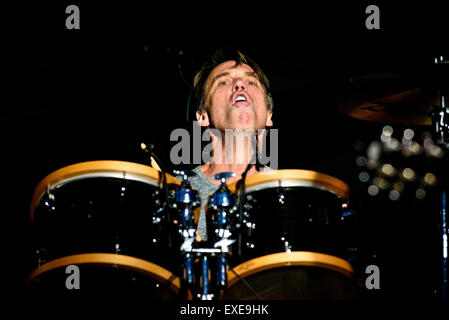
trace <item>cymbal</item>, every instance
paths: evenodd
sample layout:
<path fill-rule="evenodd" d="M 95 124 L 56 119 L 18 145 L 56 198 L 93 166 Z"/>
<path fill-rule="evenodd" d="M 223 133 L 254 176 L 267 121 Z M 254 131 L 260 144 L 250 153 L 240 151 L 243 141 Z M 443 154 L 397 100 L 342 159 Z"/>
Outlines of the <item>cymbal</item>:
<path fill-rule="evenodd" d="M 342 99 L 338 102 L 338 110 L 343 113 L 353 118 L 379 123 L 403 125 L 422 126 L 428 126 L 432 124 L 431 115 L 431 111 L 432 105 L 440 105 L 438 90 L 434 88 L 424 86 L 417 77 L 413 76 L 393 74 L 374 74 L 350 79 L 345 85 Z"/>

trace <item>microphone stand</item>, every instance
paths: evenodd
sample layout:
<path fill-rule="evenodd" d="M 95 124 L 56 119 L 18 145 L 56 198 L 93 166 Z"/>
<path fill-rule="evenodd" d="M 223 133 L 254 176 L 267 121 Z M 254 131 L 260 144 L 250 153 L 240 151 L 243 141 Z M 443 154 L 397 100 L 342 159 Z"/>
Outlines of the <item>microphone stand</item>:
<path fill-rule="evenodd" d="M 239 202 L 239 224 L 242 225 L 243 217 L 243 211 L 244 201 L 246 198 L 246 189 L 245 182 L 247 174 L 252 166 L 252 161 L 250 161 L 247 166 L 245 170 L 242 174 L 240 185 Z M 258 151 L 258 138 L 257 133 L 253 139 L 255 142 L 255 151 L 254 155 L 253 160 L 255 160 L 256 170 L 260 173 L 260 167 Z M 242 233 L 240 232 L 238 236 L 237 243 L 237 254 L 241 257 L 242 251 Z"/>
<path fill-rule="evenodd" d="M 155 159 L 155 160 L 158 164 L 160 168 L 160 175 L 162 175 L 162 185 L 164 192 L 165 200 L 163 208 L 164 211 L 168 212 L 167 217 L 168 225 L 171 226 L 171 217 L 169 203 L 170 202 L 169 195 L 168 187 L 166 177 L 166 172 L 165 167 L 160 160 L 156 154 L 155 155 L 154 148 L 155 148 L 154 144 L 150 144 L 148 149 L 145 143 L 141 143 L 141 147 L 143 151 L 149 154 L 151 161 L 151 157 Z M 171 234 L 172 233 L 168 232 L 168 238 L 167 236 L 168 244 L 169 248 L 171 249 L 173 245 L 172 243 Z"/>

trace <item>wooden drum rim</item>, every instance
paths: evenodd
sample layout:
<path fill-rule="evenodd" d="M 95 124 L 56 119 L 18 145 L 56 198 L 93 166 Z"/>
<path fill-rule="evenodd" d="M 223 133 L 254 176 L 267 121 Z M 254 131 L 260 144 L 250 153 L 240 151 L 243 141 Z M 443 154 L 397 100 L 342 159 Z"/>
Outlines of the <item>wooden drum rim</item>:
<path fill-rule="evenodd" d="M 162 187 L 161 172 L 151 167 L 141 164 L 123 161 L 105 160 L 99 161 L 90 161 L 78 163 L 61 168 L 53 172 L 40 181 L 34 190 L 30 206 L 30 214 L 31 220 L 33 220 L 35 210 L 38 206 L 41 199 L 49 187 L 50 190 L 55 189 L 69 182 L 85 178 L 111 177 L 143 182 L 159 187 Z M 182 183 L 179 180 L 169 174 L 166 173 L 167 183 L 179 185 Z"/>
<path fill-rule="evenodd" d="M 309 170 L 289 169 L 284 169 L 282 170 L 268 170 L 248 176 L 245 180 L 245 185 L 246 193 L 249 193 L 268 188 L 281 187 L 291 187 L 300 186 L 317 188 L 331 192 L 343 198 L 348 198 L 350 189 L 346 183 L 339 179 L 329 175 Z M 239 180 L 229 185 L 228 187 L 231 192 L 236 192 L 239 187 Z"/>
<path fill-rule="evenodd" d="M 240 280 L 239 278 L 244 278 L 271 269 L 283 267 L 300 266 L 317 267 L 335 271 L 348 277 L 354 277 L 354 271 L 350 263 L 342 258 L 322 253 L 303 251 L 293 251 L 288 253 L 289 252 L 276 253 L 258 257 L 242 263 L 231 270 L 228 271 L 228 288 L 230 288 Z M 234 273 L 235 272 L 239 277 L 237 277 Z"/>
<path fill-rule="evenodd" d="M 67 256 L 55 259 L 44 264 L 38 267 L 28 275 L 26 282 L 29 283 L 38 276 L 52 270 L 70 265 L 91 265 L 116 267 L 139 272 L 151 276 L 161 283 L 168 282 L 169 284 L 169 288 L 177 294 L 179 293 L 181 286 L 180 279 L 172 274 L 170 271 L 158 265 L 145 260 L 134 257 L 124 255 L 107 253 L 86 253 Z"/>

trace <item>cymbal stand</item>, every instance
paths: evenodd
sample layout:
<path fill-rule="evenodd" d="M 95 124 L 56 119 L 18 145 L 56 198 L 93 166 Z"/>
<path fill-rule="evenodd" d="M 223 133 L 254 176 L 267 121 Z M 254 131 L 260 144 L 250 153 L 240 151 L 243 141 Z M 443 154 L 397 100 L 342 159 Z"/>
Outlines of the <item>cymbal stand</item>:
<path fill-rule="evenodd" d="M 448 68 L 449 64 L 449 60 L 445 60 L 443 56 L 435 57 L 435 64 L 437 68 L 437 84 L 440 94 L 440 106 L 433 106 L 431 115 L 432 119 L 433 132 L 437 143 L 447 150 L 449 150 L 449 107 L 447 103 L 449 95 L 449 81 L 446 79 L 448 75 L 444 68 Z M 441 253 L 441 283 L 440 287 L 441 293 L 440 297 L 442 301 L 447 301 L 448 263 L 448 235 L 447 222 L 446 181 L 444 181 L 441 202 L 441 209 L 440 213 L 441 219 L 440 223 L 441 243 L 442 252 Z"/>

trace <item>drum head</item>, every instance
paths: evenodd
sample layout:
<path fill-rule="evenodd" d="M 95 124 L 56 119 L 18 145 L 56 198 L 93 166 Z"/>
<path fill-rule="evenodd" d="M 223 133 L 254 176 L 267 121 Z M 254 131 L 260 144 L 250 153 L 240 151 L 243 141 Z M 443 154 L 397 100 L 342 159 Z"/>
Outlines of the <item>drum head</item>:
<path fill-rule="evenodd" d="M 269 300 L 349 300 L 358 299 L 360 290 L 359 286 L 353 275 L 352 266 L 344 260 L 329 255 L 310 252 L 291 252 L 274 254 L 261 257 L 248 261 L 238 266 L 229 272 L 229 286 L 221 297 L 226 300 L 256 300 L 260 299 Z"/>

